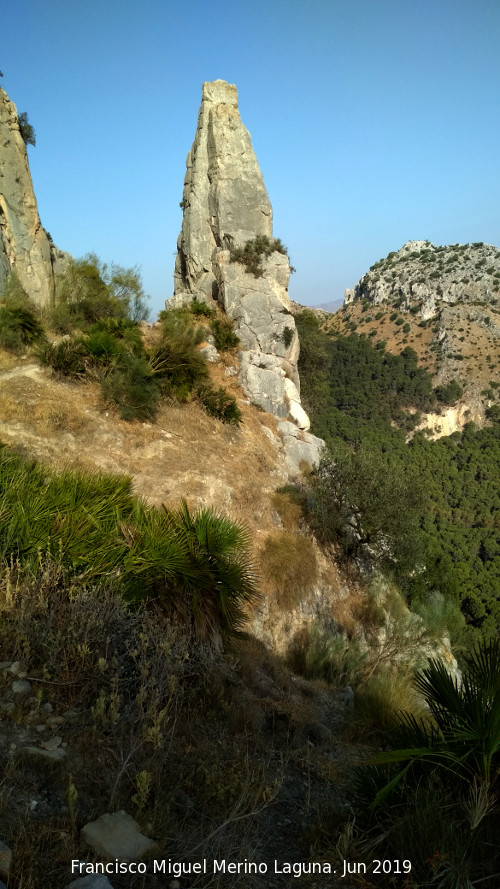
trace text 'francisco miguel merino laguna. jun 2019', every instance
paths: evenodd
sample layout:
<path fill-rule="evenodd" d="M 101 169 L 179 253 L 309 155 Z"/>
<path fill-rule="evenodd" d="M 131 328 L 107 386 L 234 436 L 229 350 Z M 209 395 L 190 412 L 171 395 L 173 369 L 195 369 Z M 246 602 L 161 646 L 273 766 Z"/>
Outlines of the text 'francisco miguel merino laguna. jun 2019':
<path fill-rule="evenodd" d="M 382 860 L 374 859 L 369 862 L 356 862 L 341 860 L 332 862 L 296 861 L 275 861 L 271 864 L 264 862 L 257 862 L 246 859 L 238 862 L 224 859 L 203 859 L 194 862 L 176 861 L 169 859 L 154 860 L 149 862 L 125 862 L 117 859 L 110 862 L 85 862 L 74 859 L 71 863 L 71 872 L 78 875 L 97 874 L 165 874 L 178 879 L 184 876 L 207 874 L 211 875 L 224 874 L 286 874 L 297 878 L 307 874 L 336 874 L 341 877 L 356 874 L 386 875 L 408 874 L 412 871 L 411 860 Z"/>

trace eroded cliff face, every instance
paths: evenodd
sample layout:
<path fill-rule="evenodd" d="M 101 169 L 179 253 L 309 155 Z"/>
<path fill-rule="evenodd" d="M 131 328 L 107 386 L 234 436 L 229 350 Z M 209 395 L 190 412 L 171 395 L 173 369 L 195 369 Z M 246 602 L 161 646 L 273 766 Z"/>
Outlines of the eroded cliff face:
<path fill-rule="evenodd" d="M 28 163 L 27 152 L 19 127 L 17 108 L 4 91 L 0 88 L 0 292 L 11 272 L 15 273 L 24 289 L 36 305 L 43 306 L 48 304 L 53 294 L 54 274 L 63 270 L 68 256 L 54 246 L 50 241 L 40 221 Z"/>
<path fill-rule="evenodd" d="M 261 274 L 257 277 L 242 264 L 234 261 L 234 251 L 260 235 L 272 240 L 272 209 L 249 134 L 240 119 L 236 87 L 221 80 L 203 84 L 202 99 L 195 139 L 187 158 L 183 197 L 183 217 L 174 276 L 174 295 L 167 303 L 168 308 L 183 305 L 195 299 L 220 307 L 233 321 L 242 346 L 240 357 L 240 381 L 249 399 L 305 435 L 309 427 L 309 420 L 300 403 L 300 386 L 297 368 L 299 343 L 288 295 L 290 268 L 288 256 L 276 250 L 261 260 Z"/>

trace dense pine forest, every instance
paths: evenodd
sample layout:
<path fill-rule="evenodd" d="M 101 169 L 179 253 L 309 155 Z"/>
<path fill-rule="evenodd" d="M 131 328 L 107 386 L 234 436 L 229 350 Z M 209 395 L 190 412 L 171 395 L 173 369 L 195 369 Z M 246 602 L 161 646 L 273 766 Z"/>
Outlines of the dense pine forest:
<path fill-rule="evenodd" d="M 452 635 L 459 632 L 460 642 L 468 647 L 480 637 L 496 636 L 500 630 L 500 447 L 500 425 L 494 408 L 489 411 L 491 424 L 479 430 L 469 422 L 462 431 L 432 442 L 418 431 L 408 440 L 408 436 L 420 420 L 420 413 L 457 400 L 462 391 L 457 381 L 433 390 L 431 375 L 417 365 L 417 354 L 408 346 L 398 356 L 386 352 L 382 342 L 374 345 L 368 337 L 352 332 L 348 336 L 324 334 L 314 313 L 306 311 L 296 317 L 301 343 L 300 369 L 303 401 L 313 420 L 313 431 L 324 438 L 335 459 L 343 490 L 351 499 L 350 508 L 363 501 L 358 531 L 377 518 L 380 535 L 389 535 L 393 560 L 385 558 L 386 567 L 394 573 L 413 607 L 425 609 L 435 593 L 442 593 L 455 619 L 449 619 Z M 354 541 L 345 539 L 345 521 L 339 520 L 335 538 L 343 537 L 346 550 Z M 372 506 L 366 492 L 375 479 L 377 494 Z M 458 605 L 467 625 L 460 630 Z M 364 542 L 357 533 L 358 544 Z"/>

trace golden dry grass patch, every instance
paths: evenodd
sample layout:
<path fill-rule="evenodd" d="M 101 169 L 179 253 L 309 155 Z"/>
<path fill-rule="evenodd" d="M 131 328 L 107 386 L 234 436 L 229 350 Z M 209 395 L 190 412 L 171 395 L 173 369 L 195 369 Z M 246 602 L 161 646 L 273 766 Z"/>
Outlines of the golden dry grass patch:
<path fill-rule="evenodd" d="M 302 517 L 302 508 L 299 503 L 293 501 L 288 493 L 280 492 L 275 492 L 271 498 L 272 505 L 278 514 L 286 531 L 291 532 L 297 531 Z"/>
<path fill-rule="evenodd" d="M 316 555 L 312 540 L 304 536 L 283 531 L 270 534 L 266 538 L 260 556 L 260 561 L 263 575 L 272 589 L 276 592 L 278 603 L 282 608 L 293 608 L 307 593 L 314 585 L 318 576 L 318 567 Z"/>
<path fill-rule="evenodd" d="M 184 496 L 192 508 L 203 506 L 217 509 L 249 527 L 254 555 L 258 552 L 262 539 L 274 526 L 270 494 L 286 480 L 277 449 L 262 429 L 266 425 L 276 436 L 276 420 L 246 403 L 236 377 L 225 377 L 223 365 L 209 368 L 215 385 L 224 385 L 237 399 L 243 413 L 243 423 L 238 427 L 225 424 L 207 414 L 195 401 L 182 405 L 175 402 L 162 404 L 155 423 L 122 420 L 113 410 L 103 407 L 97 383 L 68 381 L 37 367 L 27 375 L 25 365 L 18 360 L 9 369 L 9 376 L 0 382 L 0 419 L 3 439 L 13 446 L 22 448 L 28 455 L 58 468 L 68 467 L 131 475 L 135 493 L 153 504 L 177 507 Z M 232 364 L 236 363 L 231 355 L 226 357 Z"/>
<path fill-rule="evenodd" d="M 359 628 L 360 624 L 364 625 L 369 615 L 370 608 L 367 589 L 360 585 L 350 584 L 347 594 L 332 597 L 331 614 L 335 621 L 346 634 L 351 639 Z"/>

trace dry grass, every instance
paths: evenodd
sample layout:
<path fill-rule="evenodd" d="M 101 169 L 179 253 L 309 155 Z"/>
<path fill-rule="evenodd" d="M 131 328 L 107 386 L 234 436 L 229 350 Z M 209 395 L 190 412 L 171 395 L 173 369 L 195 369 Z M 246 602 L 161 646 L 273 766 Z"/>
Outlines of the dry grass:
<path fill-rule="evenodd" d="M 298 530 L 299 524 L 302 517 L 302 509 L 300 505 L 292 500 L 287 493 L 276 492 L 272 495 L 271 500 L 273 506 L 277 512 L 282 522 L 284 529 L 288 532 L 294 532 Z"/>
<path fill-rule="evenodd" d="M 273 585 L 277 592 L 279 606 L 285 608 L 293 608 L 314 584 L 318 575 L 318 568 L 316 556 L 313 544 L 310 539 L 298 534 L 292 534 L 286 531 L 272 534 L 267 537 L 261 555 L 261 562 L 263 574 Z"/>
<path fill-rule="evenodd" d="M 416 719 L 427 718 L 429 713 L 425 711 L 423 701 L 413 687 L 413 672 L 403 667 L 390 666 L 372 675 L 366 682 L 360 683 L 356 690 L 354 719 L 351 728 L 355 735 L 362 734 L 364 729 L 382 733 L 390 728 L 401 719 L 401 713 L 411 713 Z"/>
<path fill-rule="evenodd" d="M 346 634 L 351 639 L 359 629 L 360 624 L 364 624 L 367 619 L 369 612 L 369 603 L 366 589 L 359 585 L 351 585 L 348 591 L 346 590 L 347 595 L 335 597 L 332 602 L 331 615 L 339 626 Z"/>
<path fill-rule="evenodd" d="M 257 552 L 264 537 L 273 527 L 271 493 L 286 480 L 284 465 L 280 469 L 280 457 L 275 447 L 262 430 L 266 425 L 276 434 L 276 419 L 245 404 L 236 378 L 225 376 L 225 361 L 210 369 L 214 385 L 223 385 L 238 399 L 243 415 L 241 428 L 230 427 L 209 416 L 195 403 L 183 405 L 168 403 L 161 406 L 156 423 L 125 422 L 101 406 L 99 387 L 92 383 L 76 383 L 56 378 L 47 369 L 32 365 L 33 357 L 26 362 L 1 353 L 4 378 L 0 377 L 0 440 L 36 459 L 58 468 L 64 466 L 130 475 L 133 479 L 134 492 L 154 504 L 176 507 L 184 496 L 191 507 L 202 506 L 217 508 L 248 525 Z M 237 360 L 227 355 L 226 360 L 235 365 Z"/>

